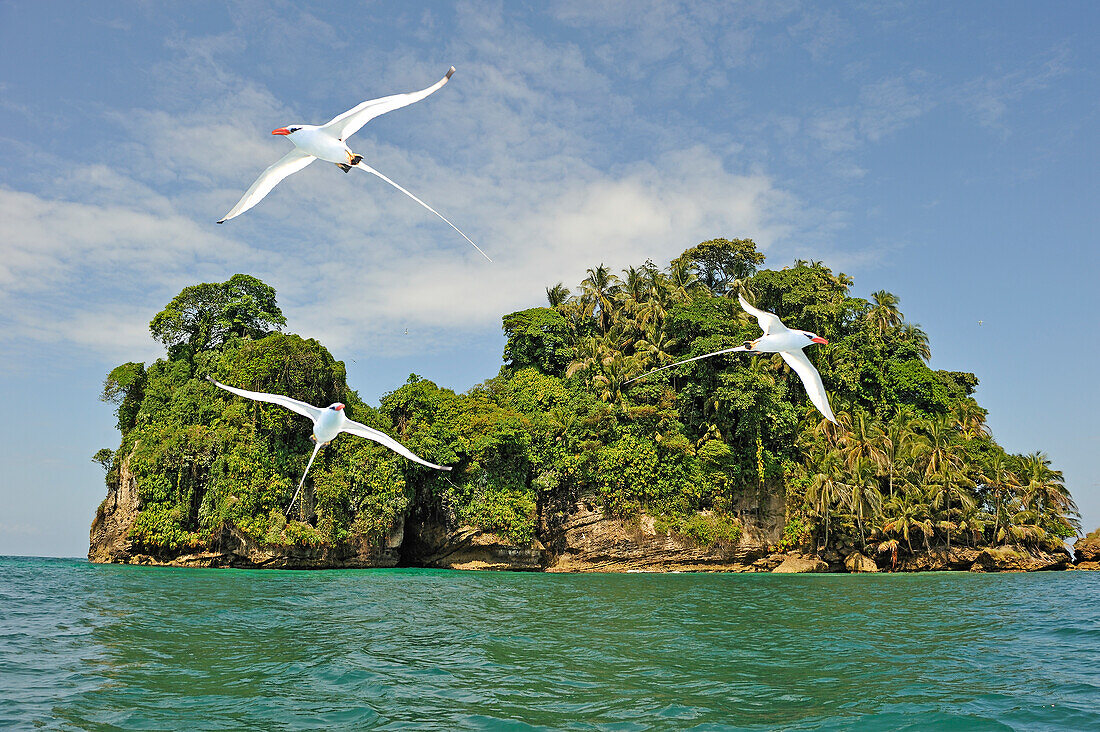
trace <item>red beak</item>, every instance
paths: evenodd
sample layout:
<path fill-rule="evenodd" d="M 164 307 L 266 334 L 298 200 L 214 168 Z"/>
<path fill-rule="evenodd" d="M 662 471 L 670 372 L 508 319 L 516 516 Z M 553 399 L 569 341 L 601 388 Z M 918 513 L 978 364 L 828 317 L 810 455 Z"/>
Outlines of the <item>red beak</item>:
<path fill-rule="evenodd" d="M 827 344 L 830 342 L 829 341 L 819 336 L 815 336 L 812 340 L 813 343 Z"/>
<path fill-rule="evenodd" d="M 344 409 L 346 405 L 342 404 L 337 404 L 335 408 L 338 411 L 340 411 Z"/>
<path fill-rule="evenodd" d="M 287 135 L 291 134 L 289 130 L 285 128 L 279 128 L 272 131 L 271 135 Z"/>

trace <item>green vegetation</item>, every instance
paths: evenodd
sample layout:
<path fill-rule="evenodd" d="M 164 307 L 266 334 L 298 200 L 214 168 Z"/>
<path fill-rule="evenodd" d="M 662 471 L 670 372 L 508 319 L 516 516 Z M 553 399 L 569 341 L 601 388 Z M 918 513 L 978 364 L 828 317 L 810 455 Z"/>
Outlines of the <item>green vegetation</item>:
<path fill-rule="evenodd" d="M 150 365 L 126 363 L 108 374 L 102 397 L 116 405 L 122 446 L 96 454 L 112 484 L 133 475 L 143 506 L 130 536 L 152 552 L 199 545 L 227 521 L 261 542 L 313 546 L 352 541 L 380 542 L 407 514 L 472 525 L 521 543 L 551 538 L 580 497 L 596 498 L 610 513 L 632 520 L 648 513 L 657 528 L 705 546 L 735 545 L 745 522 L 768 506 L 786 508 L 782 547 L 852 543 L 869 555 L 925 552 L 936 546 L 1020 544 L 1053 547 L 1078 529 L 1076 508 L 1061 477 L 1043 454 L 1009 455 L 996 443 L 985 426 L 985 413 L 972 396 L 979 380 L 970 373 L 931 370 L 929 338 L 901 314 L 897 297 L 881 290 L 867 300 L 850 296 L 851 279 L 816 262 L 757 272 L 764 259 L 750 239 L 703 241 L 662 269 L 650 262 L 615 273 L 603 265 L 591 268 L 575 294 L 562 284 L 546 289 L 549 305 L 504 316 L 505 363 L 498 375 L 460 395 L 415 375 L 371 409 L 346 384 L 344 367 L 318 342 L 279 332 L 284 322 L 271 288 L 248 276 L 187 288 L 153 319 L 150 329 L 168 346 L 168 357 Z M 316 404 L 344 401 L 350 417 L 384 430 L 426 459 L 455 467 L 450 475 L 429 471 L 367 441 L 342 437 L 320 453 L 291 521 L 281 515 L 310 454 L 310 422 L 278 407 L 235 398 L 202 381 L 205 374 L 243 388 L 282 393 Z M 731 354 L 688 364 L 627 384 L 650 368 L 737 344 L 759 333 L 735 300 L 740 292 L 791 326 L 815 331 L 831 344 L 806 350 L 822 375 L 840 425 L 824 422 L 780 357 Z"/>

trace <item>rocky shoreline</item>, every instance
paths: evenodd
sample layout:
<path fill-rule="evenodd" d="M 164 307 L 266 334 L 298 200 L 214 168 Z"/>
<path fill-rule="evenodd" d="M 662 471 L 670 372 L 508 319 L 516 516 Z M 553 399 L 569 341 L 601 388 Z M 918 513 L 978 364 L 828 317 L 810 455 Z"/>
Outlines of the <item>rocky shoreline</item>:
<path fill-rule="evenodd" d="M 916 554 L 867 556 L 848 546 L 816 553 L 805 548 L 775 551 L 775 522 L 764 529 L 749 520 L 737 545 L 702 546 L 673 532 L 659 532 L 649 516 L 628 522 L 607 515 L 596 505 L 581 501 L 569 512 L 547 545 L 537 540 L 520 547 L 497 535 L 468 526 L 449 527 L 441 523 L 399 525 L 380 545 L 363 543 L 318 547 L 261 545 L 231 525 L 223 526 L 205 546 L 150 552 L 134 546 L 127 533 L 138 511 L 136 492 L 128 492 L 125 479 L 101 507 L 91 528 L 89 560 L 93 562 L 172 566 L 295 569 L 380 568 L 407 566 L 467 570 L 497 570 L 547 572 L 700 572 L 847 573 L 944 571 L 1007 572 L 1100 569 L 1100 531 L 1076 541 L 1076 558 L 1067 550 L 1045 552 L 1018 545 L 980 548 L 940 547 Z"/>

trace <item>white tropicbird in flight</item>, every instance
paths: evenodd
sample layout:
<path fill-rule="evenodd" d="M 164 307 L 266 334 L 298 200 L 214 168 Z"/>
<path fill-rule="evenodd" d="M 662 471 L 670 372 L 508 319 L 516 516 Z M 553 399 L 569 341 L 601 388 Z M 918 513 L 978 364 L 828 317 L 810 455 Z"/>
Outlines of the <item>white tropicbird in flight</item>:
<path fill-rule="evenodd" d="M 320 449 L 331 442 L 339 433 L 345 432 L 374 441 L 415 462 L 437 470 L 450 471 L 450 467 L 437 465 L 421 459 L 394 439 L 382 432 L 355 421 L 348 419 L 344 413 L 345 405 L 341 403 L 335 403 L 325 408 L 316 407 L 309 404 L 286 396 L 245 390 L 227 386 L 207 375 L 206 380 L 218 387 L 240 396 L 254 400 L 277 404 L 309 418 L 314 422 L 314 430 L 311 438 L 316 444 L 296 492 L 286 510 L 288 515 L 303 485 L 306 475 Z"/>
<path fill-rule="evenodd" d="M 811 332 L 787 328 L 776 315 L 755 308 L 739 294 L 738 299 L 743 309 L 756 317 L 759 325 L 764 332 L 762 336 L 752 341 L 745 341 L 743 345 L 717 351 L 677 362 L 651 371 L 625 383 L 635 381 L 658 371 L 705 358 L 732 352 L 768 353 L 779 353 L 783 359 L 800 378 L 812 403 L 831 422 L 836 423 L 820 375 L 803 352 L 803 348 L 813 343 L 829 344 L 827 340 Z"/>
<path fill-rule="evenodd" d="M 334 163 L 346 173 L 353 167 L 358 167 L 382 179 L 408 196 L 445 222 L 471 244 L 488 260 L 492 261 L 474 242 L 445 217 L 409 191 L 363 162 L 363 158 L 350 150 L 345 141 L 373 118 L 424 99 L 444 86 L 455 71 L 453 65 L 442 80 L 427 88 L 416 92 L 393 95 L 366 101 L 339 115 L 324 125 L 295 124 L 273 130 L 271 134 L 285 136 L 296 146 L 289 153 L 266 169 L 231 210 L 216 223 L 220 224 L 243 213 L 258 203 L 283 179 L 304 168 L 317 159 Z"/>

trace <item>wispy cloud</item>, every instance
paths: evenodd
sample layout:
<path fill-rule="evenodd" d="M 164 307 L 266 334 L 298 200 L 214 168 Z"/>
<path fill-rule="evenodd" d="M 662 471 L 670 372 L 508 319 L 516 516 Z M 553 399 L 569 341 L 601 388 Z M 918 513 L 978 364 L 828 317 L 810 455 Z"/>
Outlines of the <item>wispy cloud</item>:
<path fill-rule="evenodd" d="M 1052 81 L 1069 73 L 1069 49 L 1064 45 L 1059 45 L 1038 56 L 1026 61 L 1020 67 L 1000 73 L 987 74 L 969 81 L 962 85 L 954 95 L 959 104 L 969 109 L 978 123 L 985 127 L 993 129 L 1006 136 L 1010 133 L 1004 119 L 1011 104 L 1019 101 L 1026 95 L 1047 88 Z"/>
<path fill-rule="evenodd" d="M 417 346 L 428 350 L 496 325 L 501 313 L 540 302 L 543 288 L 560 280 L 573 285 L 593 263 L 618 267 L 652 258 L 665 261 L 696 241 L 718 235 L 748 236 L 786 253 L 836 253 L 835 267 L 865 265 L 896 244 L 836 247 L 847 220 L 843 211 L 800 201 L 774 169 L 775 158 L 823 160 L 833 181 L 862 177 L 859 151 L 898 133 L 941 104 L 967 97 L 982 124 L 998 125 L 1006 106 L 1065 72 L 1065 54 L 1054 53 L 1028 68 L 952 86 L 919 69 L 853 67 L 837 103 L 758 113 L 732 105 L 717 131 L 677 116 L 674 104 L 654 113 L 646 95 L 737 94 L 734 69 L 748 69 L 778 44 L 801 44 L 799 54 L 822 58 L 849 42 L 844 18 L 791 3 L 583 3 L 564 0 L 548 7 L 543 18 L 577 34 L 599 34 L 607 40 L 586 44 L 533 31 L 500 3 L 461 2 L 453 18 L 459 38 L 427 58 L 403 44 L 347 46 L 334 55 L 321 41 L 339 30 L 328 20 L 290 6 L 269 13 L 261 4 L 235 7 L 229 17 L 240 26 L 199 37 L 170 32 L 163 59 L 150 67 L 151 91 L 135 108 L 98 110 L 105 141 L 79 165 L 66 164 L 52 149 L 28 147 L 17 154 L 35 166 L 67 173 L 0 187 L 0 303 L 9 314 L 0 323 L 0 340 L 63 342 L 107 354 L 149 352 L 145 322 L 181 288 L 196 281 L 223 280 L 238 270 L 253 273 L 276 287 L 292 328 L 353 352 L 410 348 L 392 341 L 396 322 L 428 335 Z M 318 163 L 286 180 L 257 208 L 221 227 L 214 226 L 261 170 L 283 154 L 287 143 L 266 133 L 282 123 L 323 121 L 364 97 L 417 89 L 436 80 L 453 57 L 461 68 L 452 83 L 426 101 L 375 120 L 350 142 L 370 163 L 451 218 L 497 260 L 491 266 L 442 223 L 376 178 Z M 287 93 L 276 62 L 292 57 L 315 82 L 299 95 Z M 419 9 L 406 19 L 412 35 L 436 23 L 433 13 Z M 295 23 L 312 31 L 295 35 Z"/>
<path fill-rule="evenodd" d="M 569 44 L 553 46 L 491 14 L 467 14 L 460 21 L 489 30 L 470 52 L 477 58 L 439 94 L 372 124 L 351 142 L 378 168 L 425 199 L 474 237 L 497 261 L 489 265 L 450 229 L 396 191 L 371 177 L 318 163 L 284 182 L 254 210 L 222 227 L 213 225 L 262 169 L 284 152 L 285 142 L 259 132 L 289 121 L 315 121 L 309 110 L 289 108 L 256 78 L 242 77 L 228 62 L 242 47 L 234 32 L 168 43 L 174 57 L 157 70 L 160 93 L 169 96 L 191 79 L 202 79 L 189 103 L 103 112 L 118 138 L 93 162 L 72 168 L 69 175 L 35 190 L 0 189 L 0 211 L 7 234 L 0 243 L 0 280 L 5 308 L 19 304 L 16 316 L 0 325 L 0 338 L 65 343 L 115 357 L 141 357 L 151 350 L 145 323 L 179 288 L 196 281 L 222 280 L 236 271 L 250 271 L 276 287 L 292 328 L 352 353 L 409 347 L 389 340 L 398 322 L 428 336 L 419 347 L 430 350 L 468 333 L 495 327 L 502 312 L 538 303 L 545 285 L 581 280 L 585 267 L 602 261 L 614 266 L 672 257 L 697 240 L 734 231 L 752 235 L 765 247 L 803 224 L 799 203 L 762 172 L 742 172 L 729 167 L 724 152 L 703 144 L 684 144 L 616 165 L 600 157 L 597 132 L 608 109 L 630 121 L 633 106 Z M 361 87 L 390 93 L 429 84 L 441 70 L 425 62 L 398 70 L 392 60 L 372 63 L 365 57 L 349 64 L 373 69 Z"/>

